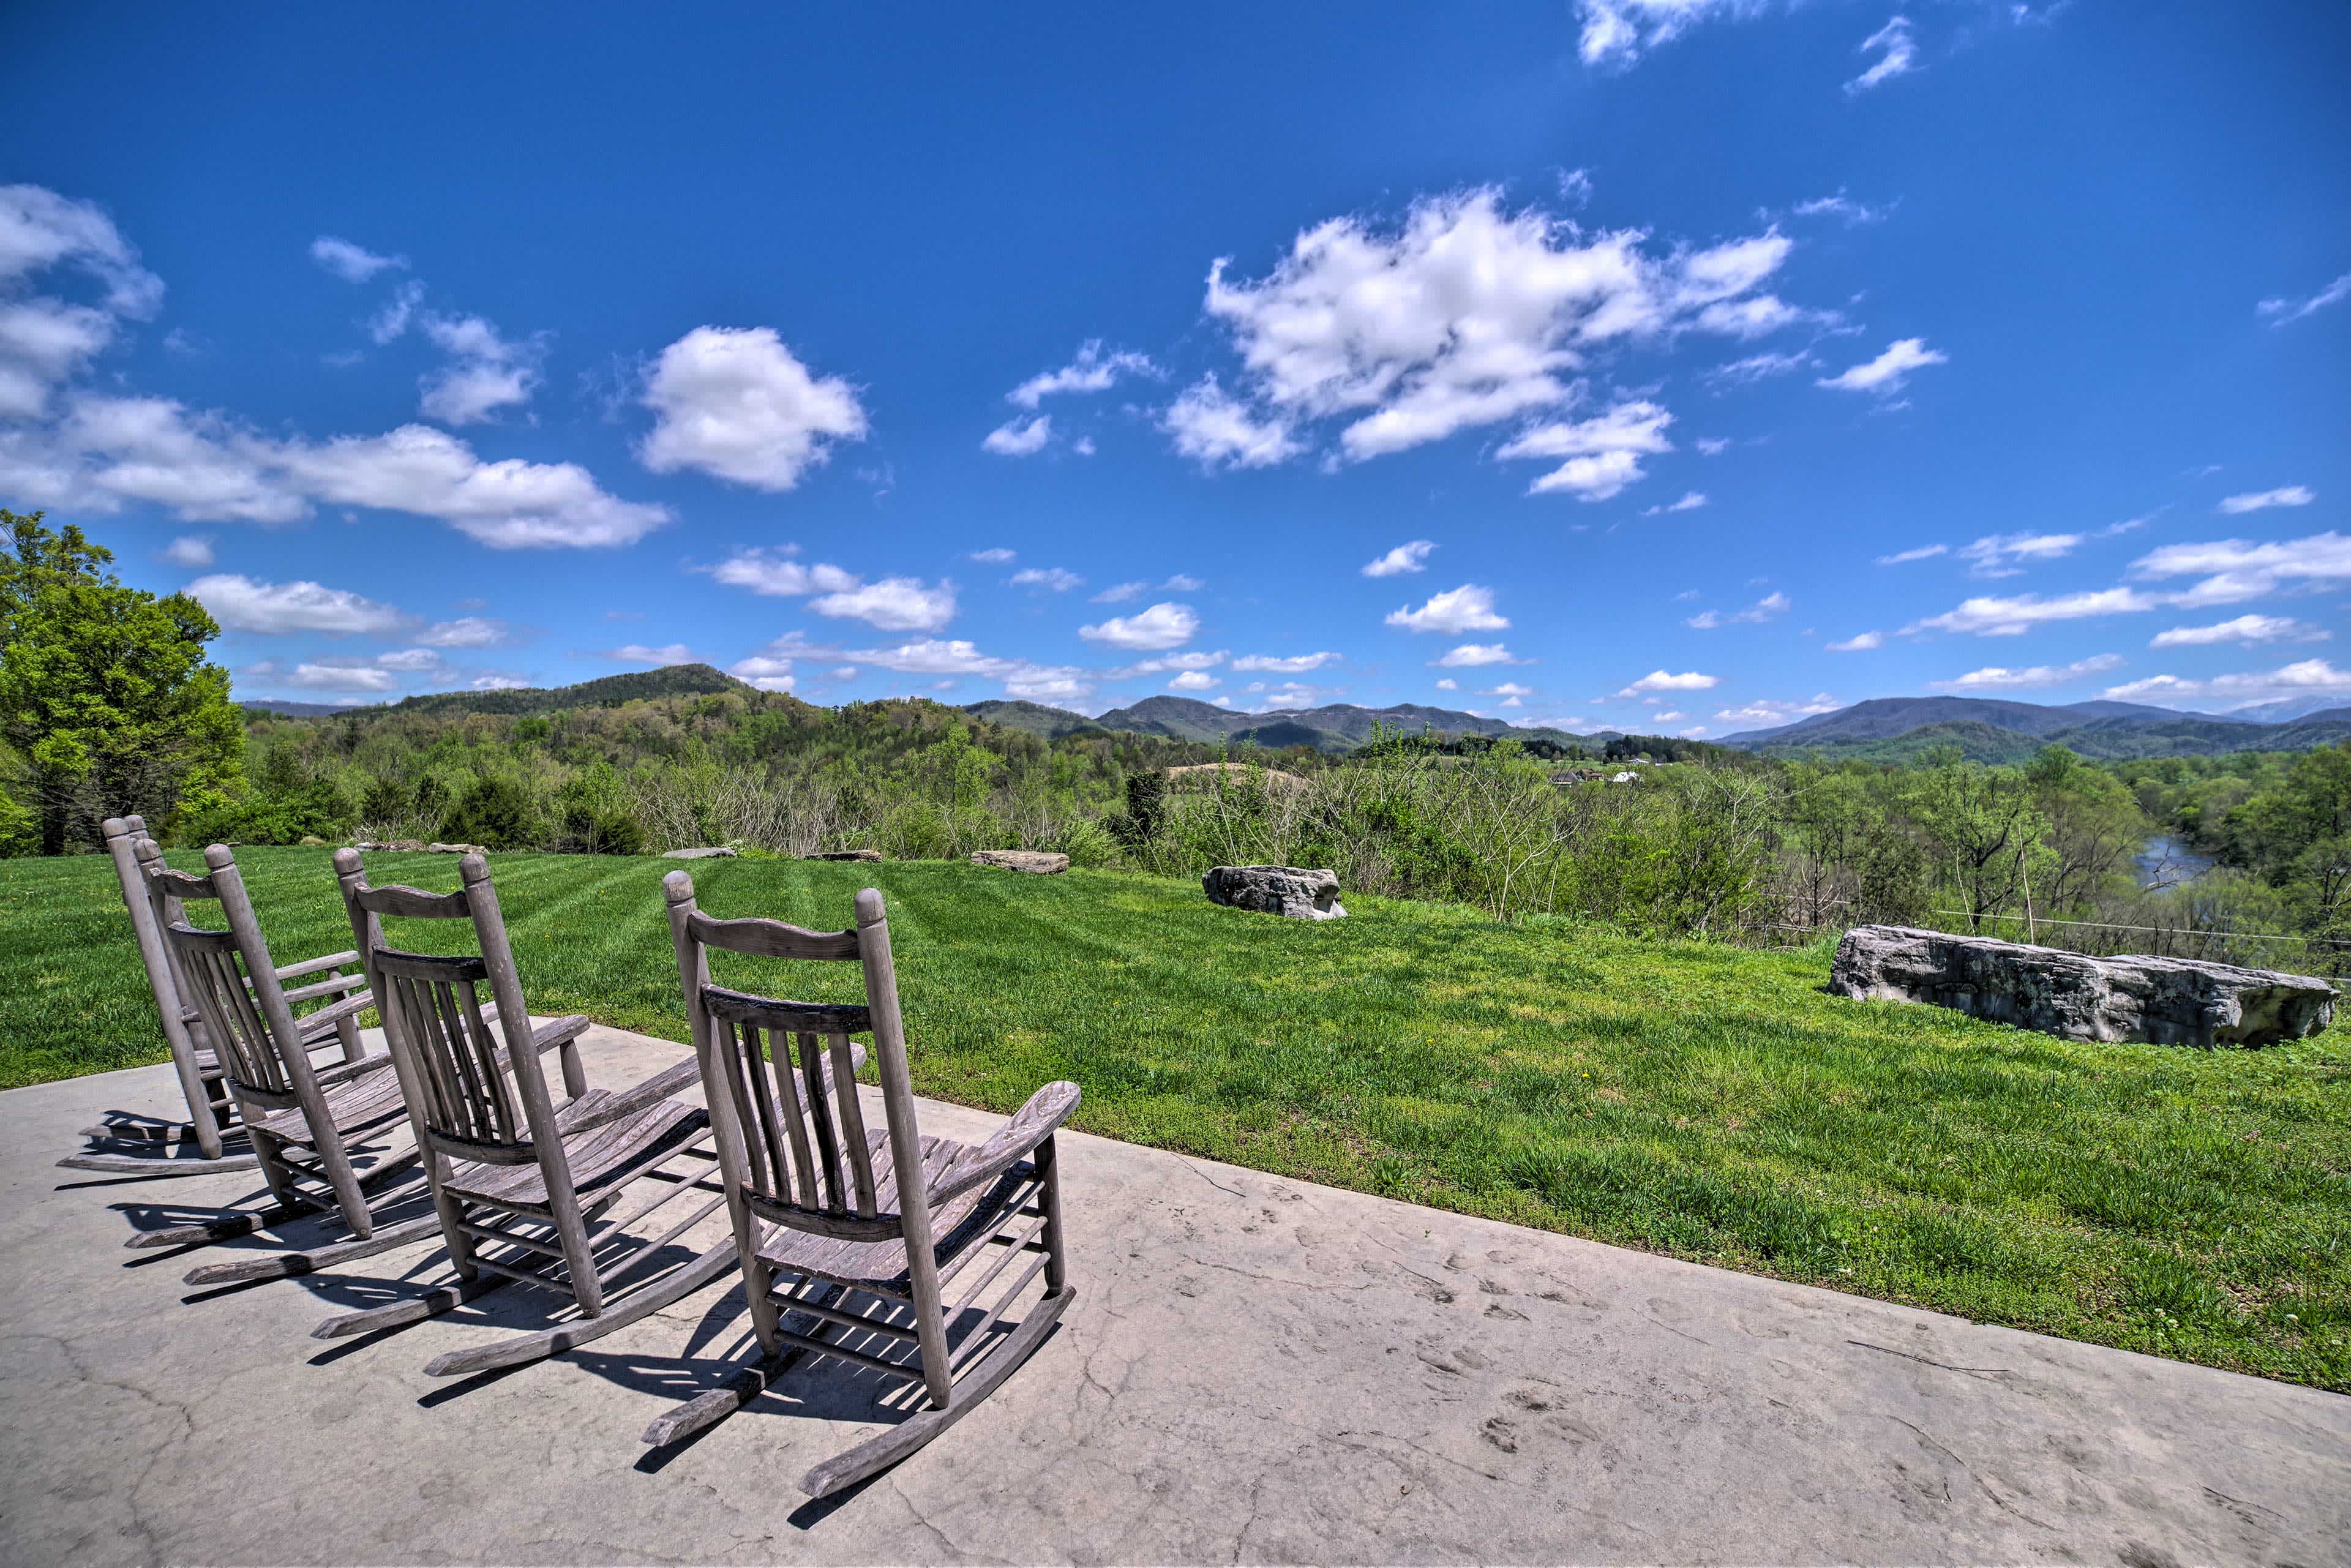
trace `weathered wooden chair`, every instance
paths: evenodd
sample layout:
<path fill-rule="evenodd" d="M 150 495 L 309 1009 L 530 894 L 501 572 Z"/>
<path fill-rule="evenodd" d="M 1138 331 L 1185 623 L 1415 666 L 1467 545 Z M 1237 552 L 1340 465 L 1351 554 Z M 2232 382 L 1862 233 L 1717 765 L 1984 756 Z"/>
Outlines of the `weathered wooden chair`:
<path fill-rule="evenodd" d="M 707 1427 L 755 1396 L 799 1354 L 816 1354 L 922 1387 L 931 1406 L 807 1472 L 800 1488 L 820 1498 L 872 1475 L 914 1452 L 987 1397 L 1041 1342 L 1076 1294 L 1067 1279 L 1054 1133 L 1081 1100 L 1077 1084 L 1050 1082 L 983 1145 L 925 1136 L 918 1128 L 883 897 L 871 888 L 857 894 L 855 929 L 820 934 L 770 919 L 716 919 L 699 912 L 690 875 L 681 870 L 664 879 L 670 919 L 698 1063 L 719 1136 L 721 1168 L 761 1364 L 654 1422 L 644 1440 L 661 1445 Z M 708 949 L 779 958 L 861 962 L 865 1005 L 810 1004 L 751 995 L 711 983 Z M 878 1061 L 885 1126 L 868 1132 L 849 1064 L 856 1033 L 870 1033 Z M 1008 1265 L 1027 1252 L 1039 1255 L 987 1308 L 974 1305 Z M 1041 1269 L 1044 1294 L 1017 1321 L 1006 1310 Z M 975 1278 L 950 1306 L 945 1288 L 968 1269 Z"/>
<path fill-rule="evenodd" d="M 321 1069 L 310 1060 L 312 1048 L 350 1024 L 374 998 L 360 988 L 298 1019 L 293 1005 L 328 991 L 322 987 L 284 988 L 230 849 L 215 843 L 205 851 L 206 875 L 193 876 L 151 862 L 142 871 L 155 901 L 160 936 L 176 987 L 213 1051 L 222 1082 L 277 1207 L 132 1238 L 137 1245 L 176 1245 L 223 1240 L 321 1212 L 335 1213 L 358 1239 L 306 1250 L 283 1250 L 193 1270 L 187 1282 L 204 1286 L 307 1272 L 318 1266 L 402 1246 L 431 1234 L 430 1219 L 382 1227 L 371 1207 L 396 1182 L 414 1186 L 415 1152 L 384 1149 L 362 1175 L 352 1154 L 363 1145 L 381 1144 L 405 1113 L 390 1054 L 358 1055 Z M 188 921 L 187 904 L 198 901 L 216 902 L 226 929 L 198 927 Z"/>
<path fill-rule="evenodd" d="M 178 916 L 171 895 L 150 886 L 149 871 L 163 869 L 162 856 L 138 816 L 107 820 L 102 828 L 172 1062 L 191 1117 L 186 1124 L 128 1119 L 83 1128 L 82 1136 L 101 1144 L 127 1145 L 139 1153 L 97 1152 L 68 1155 L 58 1162 L 64 1167 L 129 1176 L 186 1176 L 249 1169 L 256 1166 L 204 1030 L 161 935 L 163 923 Z M 315 976 L 319 977 L 291 994 L 293 999 L 348 996 L 365 985 L 354 952 L 345 951 L 277 968 L 278 982 Z M 329 1016 L 312 1015 L 297 1020 L 314 1052 L 331 1039 L 341 1047 L 344 1061 L 359 1060 L 363 1051 L 352 1010 Z M 152 1246 L 173 1244 L 152 1231 L 133 1244 Z M 171 1153 L 192 1141 L 200 1158 Z"/>
<path fill-rule="evenodd" d="M 424 1368 L 430 1375 L 463 1375 L 535 1360 L 595 1339 L 662 1309 L 736 1267 L 731 1243 L 677 1264 L 669 1245 L 725 1202 L 723 1187 L 710 1180 L 712 1128 L 704 1110 L 666 1097 L 696 1080 L 691 1058 L 622 1093 L 587 1088 L 576 1042 L 590 1020 L 576 1014 L 533 1027 L 486 861 L 470 853 L 460 862 L 461 890 L 448 894 L 366 883 L 356 851 L 335 855 L 344 898 L 413 1114 L 442 1237 L 458 1281 L 415 1296 L 331 1318 L 313 1331 L 320 1339 L 370 1332 L 434 1316 L 513 1281 L 568 1294 L 582 1315 L 548 1329 L 438 1357 Z M 469 920 L 480 956 L 428 956 L 386 946 L 382 917 Z M 628 1228 L 689 1190 L 716 1195 L 650 1241 L 626 1235 Z M 601 1223 L 626 1189 L 650 1176 L 666 1188 L 610 1223 Z M 567 1103 L 553 1102 L 539 1059 L 547 1049 L 559 1046 Z M 666 1260 L 674 1266 L 652 1270 L 622 1298 L 611 1293 L 622 1278 Z M 476 988 L 487 984 L 494 1004 L 486 1008 Z"/>

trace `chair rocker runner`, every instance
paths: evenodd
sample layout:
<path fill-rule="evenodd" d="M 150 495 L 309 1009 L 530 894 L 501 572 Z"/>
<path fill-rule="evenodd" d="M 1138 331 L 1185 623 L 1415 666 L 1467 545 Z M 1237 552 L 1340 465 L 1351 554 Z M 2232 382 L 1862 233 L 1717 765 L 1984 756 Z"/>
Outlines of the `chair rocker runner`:
<path fill-rule="evenodd" d="M 162 937 L 162 926 L 177 914 L 167 895 L 150 888 L 148 873 L 164 868 L 161 851 L 149 837 L 140 816 L 107 820 L 102 828 L 190 1118 L 186 1123 L 139 1120 L 102 1124 L 83 1129 L 80 1135 L 98 1144 L 129 1145 L 135 1153 L 95 1152 L 69 1155 L 57 1162 L 61 1167 L 131 1176 L 194 1176 L 256 1168 L 258 1158 L 250 1150 L 207 1034 Z M 297 992 L 299 997 L 345 997 L 364 986 L 363 975 L 341 973 L 346 966 L 356 968 L 358 954 L 347 951 L 279 967 L 274 972 L 280 982 L 319 976 Z M 363 1051 L 351 1011 L 322 1021 L 317 1013 L 298 1020 L 313 1050 L 324 1045 L 328 1022 L 346 1061 L 357 1061 Z M 172 1245 L 172 1241 L 141 1237 L 132 1246 Z M 197 1158 L 170 1152 L 194 1144 Z"/>
<path fill-rule="evenodd" d="M 357 1148 L 381 1141 L 403 1111 L 388 1055 L 355 1055 L 323 1069 L 312 1061 L 312 1050 L 340 1036 L 373 998 L 338 982 L 287 989 L 282 984 L 230 850 L 217 843 L 205 851 L 206 875 L 169 870 L 149 840 L 136 844 L 170 974 L 214 1056 L 222 1083 L 276 1204 L 269 1209 L 135 1236 L 132 1246 L 199 1245 L 241 1236 L 320 1213 L 335 1216 L 359 1239 L 327 1249 L 347 1255 L 403 1244 L 396 1228 L 381 1228 L 370 1206 L 403 1177 L 413 1186 L 413 1153 L 381 1151 L 363 1175 L 352 1156 Z M 306 1271 L 316 1253 L 282 1251 L 192 1271 L 189 1283 L 203 1284 Z M 188 920 L 187 904 L 198 901 L 216 903 L 226 929 L 198 927 Z M 338 1000 L 298 1019 L 294 1004 L 346 990 Z"/>
<path fill-rule="evenodd" d="M 537 1360 L 598 1338 L 660 1310 L 735 1268 L 731 1242 L 678 1262 L 671 1244 L 724 1202 L 706 1113 L 666 1097 L 695 1082 L 692 1059 L 620 1093 L 587 1088 L 576 1042 L 590 1020 L 575 1014 L 533 1028 L 486 861 L 470 853 L 460 862 L 461 890 L 442 895 L 403 886 L 369 887 L 354 851 L 335 855 L 344 899 L 408 1101 L 442 1238 L 457 1281 L 417 1295 L 327 1320 L 312 1332 L 319 1339 L 366 1333 L 433 1318 L 513 1281 L 568 1294 L 581 1315 L 542 1331 L 436 1357 L 426 1374 L 455 1377 Z M 434 956 L 386 946 L 381 918 L 469 920 L 481 956 Z M 650 1240 L 628 1229 L 689 1192 L 705 1200 Z M 566 1103 L 551 1098 L 539 1056 L 559 1045 Z M 626 1190 L 648 1177 L 663 1188 L 617 1218 L 607 1218 Z M 495 1007 L 485 1007 L 476 988 L 487 984 Z M 640 1273 L 623 1295 L 612 1288 Z"/>
<path fill-rule="evenodd" d="M 670 1443 L 708 1427 L 756 1397 L 799 1354 L 825 1356 L 920 1387 L 931 1406 L 810 1470 L 799 1484 L 810 1497 L 826 1497 L 909 1456 L 987 1397 L 1041 1342 L 1076 1294 L 1067 1279 L 1053 1133 L 1080 1103 L 1077 1084 L 1048 1083 L 987 1142 L 974 1146 L 921 1134 L 917 1123 L 883 904 L 875 889 L 857 894 L 855 929 L 821 934 L 768 919 L 715 919 L 697 910 L 692 879 L 681 870 L 664 879 L 669 914 L 698 1063 L 718 1135 L 722 1176 L 761 1362 L 652 1424 L 646 1443 Z M 749 995 L 711 983 L 708 949 L 782 958 L 856 961 L 862 964 L 865 1006 L 814 1005 Z M 852 1033 L 870 1033 L 879 1065 L 885 1126 L 868 1132 L 848 1063 Z M 1019 1320 L 1006 1311 L 1041 1270 L 1044 1292 Z M 1035 1257 L 986 1308 L 976 1304 L 1016 1260 Z M 951 1305 L 945 1297 L 951 1282 L 964 1286 Z"/>

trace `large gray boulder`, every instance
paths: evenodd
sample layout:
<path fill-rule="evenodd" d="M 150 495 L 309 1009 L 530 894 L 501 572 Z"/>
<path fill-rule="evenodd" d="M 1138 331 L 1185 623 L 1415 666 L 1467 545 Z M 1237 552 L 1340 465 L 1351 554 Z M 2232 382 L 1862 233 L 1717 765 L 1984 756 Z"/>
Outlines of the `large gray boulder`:
<path fill-rule="evenodd" d="M 1321 920 L 1344 917 L 1346 911 L 1336 902 L 1340 885 L 1334 873 L 1329 870 L 1261 866 L 1216 866 L 1202 875 L 1203 889 L 1212 903 L 1295 918 Z"/>
<path fill-rule="evenodd" d="M 1847 931 L 1834 956 L 1830 989 L 1846 998 L 1924 1002 L 2069 1039 L 2106 1042 L 2134 1041 L 2207 1047 L 2255 1047 L 2316 1034 L 2330 1023 L 2335 993 L 2325 979 L 2203 961 L 2142 956 L 2102 958 L 1987 938 L 1891 925 L 1865 925 Z"/>

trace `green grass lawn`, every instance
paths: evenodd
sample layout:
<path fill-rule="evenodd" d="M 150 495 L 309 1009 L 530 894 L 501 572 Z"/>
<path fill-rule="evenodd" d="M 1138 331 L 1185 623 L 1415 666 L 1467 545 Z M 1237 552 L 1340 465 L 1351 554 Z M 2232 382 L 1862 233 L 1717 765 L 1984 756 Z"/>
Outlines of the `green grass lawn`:
<path fill-rule="evenodd" d="M 2017 1326 L 2338 1389 L 2351 1389 L 2351 1031 L 2252 1052 L 2068 1043 L 1928 1009 L 1826 997 L 1827 955 L 1636 942 L 1563 922 L 1508 928 L 1465 909 L 1350 897 L 1347 921 L 1299 923 L 1207 906 L 1195 883 L 1088 872 L 1045 879 L 939 862 L 854 865 L 743 860 L 694 866 L 705 910 L 843 926 L 855 888 L 877 883 L 888 896 L 919 1092 L 1007 1113 L 1052 1077 L 1081 1083 L 1081 1129 L 1260 1169 Z M 0 862 L 0 1082 L 11 1086 L 165 1059 L 109 862 L 84 858 Z M 678 1040 L 685 1034 L 654 860 L 500 854 L 492 861 L 534 1011 L 569 1012 Z M 350 945 L 325 850 L 246 849 L 239 858 L 281 960 Z M 855 967 L 733 959 L 720 981 L 813 999 L 849 999 Z M 370 855 L 373 879 L 454 888 L 451 857 Z"/>

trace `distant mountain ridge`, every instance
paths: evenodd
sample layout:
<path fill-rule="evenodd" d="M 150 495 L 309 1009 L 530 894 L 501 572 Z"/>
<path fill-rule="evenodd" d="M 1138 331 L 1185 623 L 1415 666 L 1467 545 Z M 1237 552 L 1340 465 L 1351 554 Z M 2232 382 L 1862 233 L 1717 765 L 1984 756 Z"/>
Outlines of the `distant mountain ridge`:
<path fill-rule="evenodd" d="M 2225 754 L 2243 750 L 2304 750 L 2351 737 L 2351 707 L 2334 708 L 2273 723 L 2110 701 L 2050 706 L 2001 699 L 1933 696 L 1875 699 L 1773 728 L 1737 733 L 1721 738 L 1723 745 L 1771 754 L 1904 760 L 1938 745 L 1956 746 L 1973 760 L 2018 761 L 2047 745 L 2059 743 L 2091 759 Z"/>
<path fill-rule="evenodd" d="M 1243 712 L 1196 700 L 1162 695 L 1092 717 L 1027 702 L 988 701 L 967 705 L 964 710 L 988 722 L 1052 737 L 1093 731 L 1126 731 L 1180 740 L 1256 745 L 1274 748 L 1302 745 L 1327 751 L 1344 751 L 1364 743 L 1379 725 L 1416 734 L 1426 729 L 1450 735 L 1474 734 L 1574 744 L 1594 738 L 1552 728 L 1521 728 L 1498 718 L 1413 704 L 1400 704 L 1375 709 L 1337 703 L 1309 709 Z"/>

